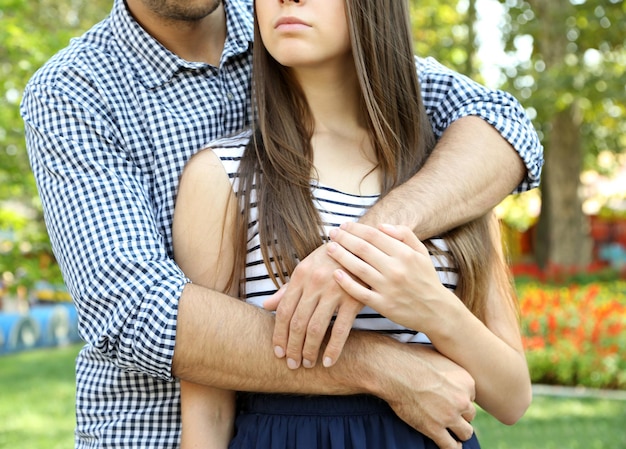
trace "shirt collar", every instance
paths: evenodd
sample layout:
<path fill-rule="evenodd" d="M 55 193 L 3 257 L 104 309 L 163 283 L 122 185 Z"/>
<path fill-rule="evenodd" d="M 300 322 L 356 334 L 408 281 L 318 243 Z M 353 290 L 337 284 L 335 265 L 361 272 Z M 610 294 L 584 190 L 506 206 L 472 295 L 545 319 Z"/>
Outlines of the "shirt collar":
<path fill-rule="evenodd" d="M 191 62 L 181 58 L 164 47 L 138 24 L 128 10 L 124 0 L 115 0 L 111 15 L 111 28 L 124 58 L 128 59 L 137 70 L 136 77 L 148 88 L 153 88 L 164 84 L 182 69 L 207 71 L 211 65 L 199 62 Z M 232 56 L 242 54 L 249 49 L 253 39 L 252 0 L 223 0 L 227 19 L 227 37 L 221 60 L 221 64 Z"/>

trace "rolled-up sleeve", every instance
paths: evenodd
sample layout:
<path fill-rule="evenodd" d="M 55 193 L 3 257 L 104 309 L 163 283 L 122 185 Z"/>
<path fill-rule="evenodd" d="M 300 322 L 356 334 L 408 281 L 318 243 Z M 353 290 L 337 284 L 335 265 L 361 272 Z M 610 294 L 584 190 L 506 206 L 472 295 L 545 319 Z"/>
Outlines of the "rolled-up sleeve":
<path fill-rule="evenodd" d="M 151 176 L 146 168 L 138 165 L 123 145 L 132 145 L 132 138 L 124 139 L 111 122 L 111 114 L 98 101 L 97 94 L 85 85 L 84 90 L 67 90 L 42 84 L 33 84 L 26 90 L 22 105 L 22 114 L 26 127 L 27 148 L 41 198 L 48 232 L 66 283 L 78 310 L 80 336 L 122 370 L 140 372 L 166 380 L 171 380 L 171 364 L 174 349 L 178 300 L 187 279 L 168 254 L 166 243 L 154 214 L 156 200 L 151 193 Z"/>
<path fill-rule="evenodd" d="M 543 149 L 536 131 L 520 103 L 510 94 L 500 90 L 490 89 L 474 81 L 447 68 L 432 58 L 416 58 L 425 106 L 435 133 L 439 138 L 450 124 L 459 118 L 472 115 L 480 117 L 495 128 L 512 146 L 517 152 L 527 168 L 526 177 L 516 189 L 517 193 L 539 186 L 543 160 Z"/>

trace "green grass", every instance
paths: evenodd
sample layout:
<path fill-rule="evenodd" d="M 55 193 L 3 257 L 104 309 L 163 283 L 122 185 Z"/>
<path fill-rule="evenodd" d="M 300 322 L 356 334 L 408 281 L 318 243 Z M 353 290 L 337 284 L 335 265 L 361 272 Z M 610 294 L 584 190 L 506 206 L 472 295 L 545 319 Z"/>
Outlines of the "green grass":
<path fill-rule="evenodd" d="M 74 378 L 74 360 L 80 346 L 75 345 L 64 348 L 37 350 L 15 354 L 0 356 L 0 448 L 25 449 L 68 449 L 73 447 L 73 435 L 75 424 L 75 416 L 74 403 L 75 395 Z"/>
<path fill-rule="evenodd" d="M 0 356 L 0 448 L 25 449 L 67 449 L 73 447 L 74 413 L 74 359 L 80 346 L 71 346 L 66 348 L 39 350 L 4 356 Z M 480 409 L 474 424 L 483 449 L 609 449 L 626 448 L 626 400 L 537 396 L 526 415 L 513 427 L 504 426 Z"/>
<path fill-rule="evenodd" d="M 524 417 L 514 426 L 505 426 L 480 409 L 474 424 L 483 449 L 609 449 L 626 448 L 626 401 L 610 399 L 576 398 L 536 396 Z"/>

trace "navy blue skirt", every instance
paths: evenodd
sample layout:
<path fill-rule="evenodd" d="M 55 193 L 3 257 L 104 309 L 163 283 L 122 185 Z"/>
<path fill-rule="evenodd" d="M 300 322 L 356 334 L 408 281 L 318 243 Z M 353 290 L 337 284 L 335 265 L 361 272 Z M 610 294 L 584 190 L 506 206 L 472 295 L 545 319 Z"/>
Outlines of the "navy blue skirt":
<path fill-rule="evenodd" d="M 228 449 L 438 449 L 434 442 L 402 421 L 385 402 L 375 397 L 366 395 L 344 396 L 308 396 L 241 393 L 238 398 L 238 414 L 235 424 L 235 435 Z M 471 439 L 463 444 L 463 449 L 481 449 L 474 434 Z"/>

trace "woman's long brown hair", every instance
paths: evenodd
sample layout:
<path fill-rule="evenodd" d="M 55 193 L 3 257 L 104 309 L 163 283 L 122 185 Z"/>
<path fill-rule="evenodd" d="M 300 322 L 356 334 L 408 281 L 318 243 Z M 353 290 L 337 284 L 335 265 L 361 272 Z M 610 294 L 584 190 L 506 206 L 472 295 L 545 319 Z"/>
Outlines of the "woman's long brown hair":
<path fill-rule="evenodd" d="M 255 133 L 244 153 L 239 169 L 239 211 L 235 241 L 241 243 L 237 251 L 234 279 L 243 279 L 247 247 L 250 211 L 256 204 L 262 254 L 270 275 L 277 286 L 286 281 L 299 261 L 321 245 L 324 232 L 311 192 L 313 118 L 301 88 L 286 69 L 273 59 L 263 45 L 259 30 L 255 24 L 255 39 L 253 59 L 253 103 L 258 117 L 254 121 Z M 369 126 L 370 137 L 382 174 L 381 199 L 392 189 L 407 180 L 421 168 L 436 142 L 423 104 L 415 63 L 407 2 L 403 0 L 346 0 L 346 12 L 352 45 L 352 51 L 361 92 L 362 107 Z M 460 281 L 457 293 L 477 316 L 481 317 L 486 296 L 491 254 L 488 220 L 483 217 L 445 235 L 459 269 Z M 240 292 L 245 295 L 245 287 L 241 281 Z M 249 194 L 256 189 L 256 198 Z"/>

